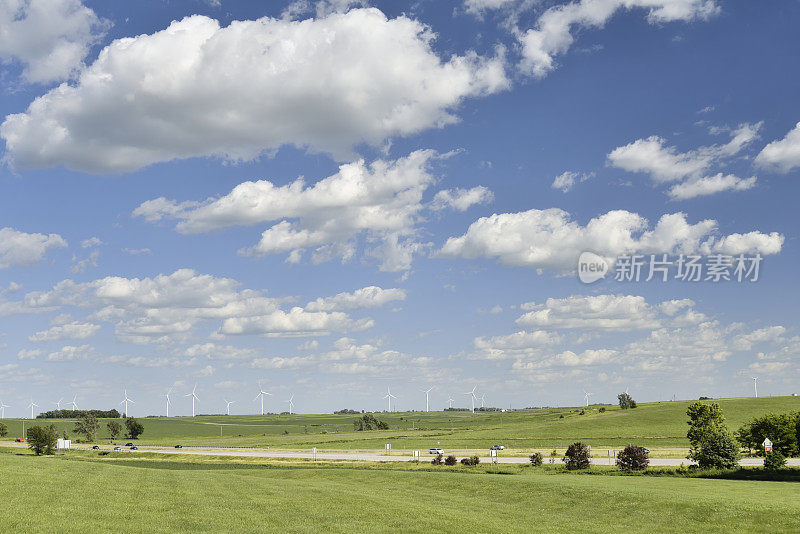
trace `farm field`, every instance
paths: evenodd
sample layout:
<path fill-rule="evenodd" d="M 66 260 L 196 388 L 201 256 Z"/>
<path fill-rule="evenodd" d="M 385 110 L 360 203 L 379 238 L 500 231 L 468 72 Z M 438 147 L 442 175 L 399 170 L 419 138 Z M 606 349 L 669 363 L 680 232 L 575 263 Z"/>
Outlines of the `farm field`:
<path fill-rule="evenodd" d="M 301 449 L 311 448 L 347 450 L 383 449 L 387 442 L 395 449 L 424 449 L 438 444 L 447 449 L 485 449 L 496 442 L 517 450 L 562 448 L 575 440 L 585 441 L 595 448 L 618 447 L 633 443 L 653 448 L 687 448 L 685 410 L 692 401 L 641 403 L 638 408 L 624 411 L 609 405 L 602 414 L 597 406 L 585 409 L 585 415 L 578 415 L 583 408 L 558 408 L 504 412 L 413 412 L 376 414 L 391 425 L 388 431 L 354 431 L 352 422 L 357 415 L 252 415 L 139 418 L 146 430 L 136 444 L 170 446 L 176 444 L 204 446 L 241 446 Z M 715 399 L 722 407 L 729 427 L 733 430 L 752 418 L 770 412 L 786 412 L 800 409 L 800 397 L 751 398 Z M 6 419 L 9 430 L 8 440 L 21 435 L 23 423 L 30 426 L 31 420 Z M 72 434 L 73 420 L 37 420 L 36 424 L 55 424 L 60 430 Z M 101 424 L 100 440 L 109 439 L 104 419 Z"/>
<path fill-rule="evenodd" d="M 800 529 L 800 507 L 795 483 L 660 477 L 585 475 L 540 468 L 504 468 L 493 474 L 490 467 L 466 468 L 435 468 L 429 465 L 401 463 L 375 468 L 368 465 L 316 464 L 298 462 L 201 460 L 180 455 L 166 460 L 145 455 L 101 457 L 80 452 L 71 456 L 37 457 L 19 450 L 0 449 L 2 519 L 5 531 L 99 532 L 103 531 L 154 532 L 194 531 L 207 532 L 281 531 L 380 532 L 462 532 L 467 524 L 471 532 L 605 532 L 611 529 L 632 532 L 722 532 L 741 531 L 786 532 Z"/>

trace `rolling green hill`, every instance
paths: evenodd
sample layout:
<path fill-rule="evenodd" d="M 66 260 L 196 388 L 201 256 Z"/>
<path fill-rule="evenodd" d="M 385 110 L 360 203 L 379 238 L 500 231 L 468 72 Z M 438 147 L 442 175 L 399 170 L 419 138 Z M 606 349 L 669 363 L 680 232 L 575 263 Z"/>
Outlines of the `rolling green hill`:
<path fill-rule="evenodd" d="M 446 449 L 483 449 L 498 442 L 512 449 L 561 448 L 576 440 L 584 441 L 596 448 L 619 447 L 632 442 L 652 448 L 686 448 L 686 408 L 692 401 L 642 403 L 635 410 L 622 410 L 611 406 L 602 414 L 597 407 L 586 408 L 584 416 L 579 414 L 584 408 L 560 408 L 483 413 L 455 412 L 416 412 L 377 414 L 391 425 L 388 431 L 354 432 L 352 423 L 357 415 L 281 415 L 170 417 L 141 418 L 146 430 L 139 440 L 139 445 L 162 445 L 253 446 L 278 448 L 383 449 L 385 443 L 391 443 L 394 449 L 422 449 L 439 444 Z M 722 406 L 729 426 L 733 430 L 752 418 L 768 412 L 785 412 L 800 409 L 800 397 L 714 399 Z M 8 439 L 21 435 L 23 420 L 4 420 L 10 429 Z M 69 420 L 37 420 L 35 424 L 52 423 L 71 434 L 74 424 Z M 99 437 L 108 439 L 104 420 Z"/>

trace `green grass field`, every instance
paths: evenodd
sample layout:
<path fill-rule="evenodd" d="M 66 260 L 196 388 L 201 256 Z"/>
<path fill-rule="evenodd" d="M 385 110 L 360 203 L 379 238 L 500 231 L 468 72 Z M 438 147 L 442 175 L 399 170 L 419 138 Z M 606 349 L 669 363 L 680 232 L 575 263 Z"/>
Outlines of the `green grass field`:
<path fill-rule="evenodd" d="M 597 448 L 623 446 L 631 442 L 653 448 L 680 448 L 689 446 L 686 437 L 686 408 L 693 400 L 641 404 L 636 410 L 623 410 L 609 406 L 604 414 L 595 407 L 587 409 L 586 415 L 579 415 L 581 408 L 560 408 L 499 413 L 439 412 L 419 412 L 378 414 L 391 425 L 389 431 L 355 432 L 352 425 L 355 415 L 318 415 L 212 416 L 157 418 L 140 418 L 146 429 L 139 441 L 139 445 L 172 445 L 176 444 L 218 446 L 269 446 L 273 448 L 383 449 L 385 443 L 391 443 L 394 449 L 424 449 L 440 443 L 444 449 L 484 449 L 497 442 L 511 449 L 539 449 L 562 448 L 575 440 L 582 440 Z M 800 409 L 800 397 L 714 399 L 722 406 L 730 428 L 734 430 L 750 419 L 768 412 L 784 412 Z M 8 439 L 21 435 L 23 420 L 4 420 L 10 429 Z M 52 422 L 70 434 L 75 424 L 68 420 L 38 420 L 36 424 Z M 104 421 L 99 437 L 108 437 Z"/>
<path fill-rule="evenodd" d="M 374 466 L 247 460 L 201 459 L 179 456 L 162 459 L 151 455 L 99 456 L 86 453 L 52 457 L 35 457 L 21 450 L 0 449 L 0 511 L 0 518 L 5 532 L 164 532 L 187 531 L 214 532 L 506 532 L 791 532 L 800 530 L 800 505 L 796 483 L 657 477 L 569 474 L 552 468 L 501 468 L 505 474 L 492 474 L 490 466 L 450 468 L 408 463 Z"/>

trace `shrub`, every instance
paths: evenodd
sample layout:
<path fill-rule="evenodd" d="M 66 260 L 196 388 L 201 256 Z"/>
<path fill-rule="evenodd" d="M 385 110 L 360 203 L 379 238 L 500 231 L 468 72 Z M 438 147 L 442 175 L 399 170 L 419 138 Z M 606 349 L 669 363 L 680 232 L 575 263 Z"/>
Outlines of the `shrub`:
<path fill-rule="evenodd" d="M 29 447 L 36 455 L 48 455 L 53 454 L 58 437 L 57 431 L 54 425 L 48 427 L 34 426 L 28 429 L 26 433 Z"/>
<path fill-rule="evenodd" d="M 732 435 L 728 432 L 724 430 L 718 430 L 709 433 L 701 442 L 698 450 L 693 454 L 693 458 L 697 461 L 700 468 L 707 469 L 711 468 L 730 469 L 738 467 L 739 448 Z"/>
<path fill-rule="evenodd" d="M 628 445 L 617 455 L 616 464 L 619 468 L 627 470 L 645 470 L 649 465 L 649 455 L 644 448 L 632 445 Z"/>
<path fill-rule="evenodd" d="M 778 451 L 771 451 L 766 454 L 764 462 L 764 469 L 771 470 L 775 470 L 780 469 L 786 466 L 786 460 L 785 456 Z"/>
<path fill-rule="evenodd" d="M 542 465 L 543 463 L 543 456 L 541 453 L 537 452 L 533 454 L 529 458 L 531 463 L 534 467 L 538 467 Z"/>
<path fill-rule="evenodd" d="M 600 413 L 604 413 L 606 412 L 606 408 L 604 407 L 600 407 L 599 410 Z"/>
<path fill-rule="evenodd" d="M 468 466 L 475 466 L 479 464 L 480 460 L 478 456 L 472 456 L 467 458 L 463 458 L 461 461 L 462 464 Z"/>
<path fill-rule="evenodd" d="M 442 465 L 443 461 L 443 456 L 442 454 L 438 454 L 437 456 L 432 459 L 431 463 L 434 465 Z"/>
<path fill-rule="evenodd" d="M 581 442 L 575 442 L 568 447 L 563 460 L 567 469 L 573 470 L 582 469 L 586 469 L 590 467 L 590 450 L 588 446 Z"/>
<path fill-rule="evenodd" d="M 449 466 L 453 466 L 457 464 L 457 460 L 455 456 L 451 455 L 450 455 L 445 458 L 444 463 L 445 465 Z"/>
<path fill-rule="evenodd" d="M 363 416 L 354 420 L 354 427 L 356 431 L 383 430 L 388 430 L 389 428 L 387 423 L 377 418 L 373 415 L 368 413 L 363 415 Z"/>
<path fill-rule="evenodd" d="M 6 424 L 2 423 L 0 423 L 0 437 L 5 437 L 8 433 L 8 428 Z"/>

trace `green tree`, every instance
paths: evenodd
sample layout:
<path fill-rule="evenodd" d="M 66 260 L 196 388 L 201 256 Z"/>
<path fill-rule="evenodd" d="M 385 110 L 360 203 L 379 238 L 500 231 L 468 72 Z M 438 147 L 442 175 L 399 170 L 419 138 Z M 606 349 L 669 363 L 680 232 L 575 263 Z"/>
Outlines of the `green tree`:
<path fill-rule="evenodd" d="M 689 406 L 686 412 L 690 419 L 687 423 L 690 427 L 686 435 L 690 442 L 690 453 L 688 457 L 696 460 L 695 456 L 698 452 L 703 441 L 708 437 L 717 432 L 727 432 L 724 416 L 718 403 L 707 403 L 695 402 Z"/>
<path fill-rule="evenodd" d="M 94 414 L 90 413 L 77 420 L 73 432 L 86 436 L 86 440 L 90 442 L 96 441 L 96 436 L 100 425 Z"/>
<path fill-rule="evenodd" d="M 787 462 L 786 457 L 777 451 L 766 452 L 764 463 L 764 469 L 771 470 L 775 470 L 780 469 L 785 467 Z"/>
<path fill-rule="evenodd" d="M 125 423 L 128 433 L 128 437 L 131 439 L 136 439 L 144 432 L 144 428 L 142 424 L 132 417 L 127 417 Z"/>
<path fill-rule="evenodd" d="M 37 455 L 48 455 L 53 454 L 58 437 L 57 429 L 53 424 L 48 427 L 34 426 L 28 429 L 26 433 L 26 437 L 28 442 L 28 447 Z"/>
<path fill-rule="evenodd" d="M 619 405 L 621 409 L 632 409 L 637 407 L 637 403 L 626 391 L 618 395 L 618 399 Z"/>
<path fill-rule="evenodd" d="M 122 424 L 115 420 L 107 422 L 107 428 L 112 440 L 117 439 L 122 432 Z"/>
<path fill-rule="evenodd" d="M 649 465 L 649 454 L 643 447 L 632 445 L 627 445 L 622 451 L 617 454 L 616 464 L 620 469 L 629 470 L 645 470 Z"/>
<path fill-rule="evenodd" d="M 715 468 L 722 469 L 732 469 L 738 467 L 739 451 L 739 447 L 731 434 L 725 429 L 709 431 L 701 441 L 698 448 L 693 457 L 698 463 L 699 467 L 705 469 Z"/>
<path fill-rule="evenodd" d="M 784 456 L 791 456 L 800 454 L 800 445 L 798 441 L 798 430 L 800 430 L 800 412 L 791 412 L 783 414 L 770 413 L 752 420 L 738 429 L 735 435 L 740 444 L 751 451 L 755 450 L 758 455 L 764 455 L 763 440 L 768 437 L 773 443 L 773 451 L 779 452 Z"/>
<path fill-rule="evenodd" d="M 8 428 L 6 424 L 2 423 L 0 423 L 0 437 L 5 437 L 8 433 Z"/>

